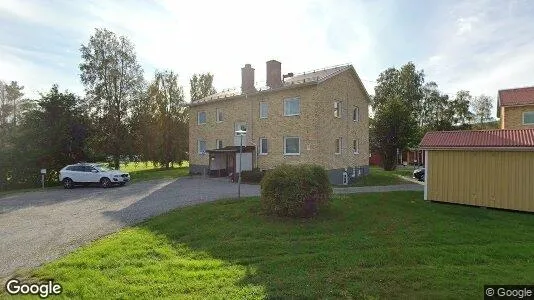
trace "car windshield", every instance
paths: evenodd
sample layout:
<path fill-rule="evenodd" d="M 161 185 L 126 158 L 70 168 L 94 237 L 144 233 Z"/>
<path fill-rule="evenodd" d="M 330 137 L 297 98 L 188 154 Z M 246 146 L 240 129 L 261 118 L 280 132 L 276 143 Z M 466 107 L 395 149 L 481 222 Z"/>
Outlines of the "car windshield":
<path fill-rule="evenodd" d="M 94 165 L 94 168 L 101 172 L 105 172 L 110 171 L 112 170 L 104 166 L 100 165 L 96 165 L 95 167 Z"/>

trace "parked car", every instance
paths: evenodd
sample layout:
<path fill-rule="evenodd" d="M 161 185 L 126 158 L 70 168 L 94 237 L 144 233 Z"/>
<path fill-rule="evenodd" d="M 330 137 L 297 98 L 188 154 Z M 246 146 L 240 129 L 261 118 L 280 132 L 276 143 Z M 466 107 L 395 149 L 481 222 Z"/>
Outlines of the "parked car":
<path fill-rule="evenodd" d="M 420 168 L 415 170 L 414 170 L 413 174 L 413 178 L 414 178 L 420 181 L 424 181 L 425 177 L 425 168 Z"/>
<path fill-rule="evenodd" d="M 69 165 L 60 170 L 59 175 L 59 179 L 63 184 L 66 189 L 72 188 L 76 185 L 87 185 L 96 183 L 105 188 L 109 187 L 115 184 L 124 185 L 131 180 L 129 173 L 124 172 L 117 170 L 112 170 L 98 164 L 84 163 L 78 163 L 80 164 Z"/>

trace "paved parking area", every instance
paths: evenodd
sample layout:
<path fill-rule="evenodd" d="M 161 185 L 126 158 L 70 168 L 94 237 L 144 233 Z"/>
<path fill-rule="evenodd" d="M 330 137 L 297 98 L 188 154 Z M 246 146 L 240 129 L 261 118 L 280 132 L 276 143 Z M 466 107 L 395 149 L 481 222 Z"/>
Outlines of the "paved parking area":
<path fill-rule="evenodd" d="M 19 268 L 31 268 L 70 252 L 78 247 L 102 236 L 116 231 L 123 227 L 137 223 L 148 218 L 182 206 L 211 201 L 218 199 L 237 197 L 237 185 L 219 180 L 186 177 L 175 180 L 149 181 L 131 184 L 126 186 L 104 189 L 96 187 L 78 188 L 70 190 L 56 189 L 38 192 L 30 192 L 11 195 L 0 198 L 0 278 L 7 276 Z M 259 186 L 242 184 L 241 189 L 242 196 L 259 195 Z"/>
<path fill-rule="evenodd" d="M 186 177 L 175 180 L 160 180 L 135 183 L 122 187 L 104 189 L 96 187 L 78 188 L 70 190 L 58 189 L 9 195 L 0 198 L 0 278 L 7 277 L 17 270 L 34 267 L 63 255 L 91 241 L 130 225 L 179 207 L 221 199 L 237 197 L 237 185 L 224 180 L 193 177 Z M 351 193 L 384 192 L 400 190 L 422 190 L 423 186 L 415 184 L 380 187 L 362 187 L 334 188 L 335 193 Z M 241 189 L 242 196 L 259 196 L 259 186 L 242 184 Z"/>

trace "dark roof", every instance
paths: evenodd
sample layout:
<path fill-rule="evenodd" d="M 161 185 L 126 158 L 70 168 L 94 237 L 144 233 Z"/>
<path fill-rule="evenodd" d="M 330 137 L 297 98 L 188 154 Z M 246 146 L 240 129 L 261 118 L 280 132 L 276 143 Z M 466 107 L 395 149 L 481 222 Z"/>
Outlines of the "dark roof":
<path fill-rule="evenodd" d="M 519 148 L 532 147 L 532 151 L 534 151 L 534 129 L 524 129 L 508 130 L 496 129 L 494 130 L 460 131 L 452 131 L 428 132 L 423 138 L 419 146 L 421 149 L 444 148 Z"/>
<path fill-rule="evenodd" d="M 209 153 L 212 152 L 216 153 L 221 152 L 239 152 L 240 150 L 240 146 L 228 146 L 218 149 L 205 150 Z M 254 146 L 243 146 L 242 152 L 254 152 L 255 148 Z"/>
<path fill-rule="evenodd" d="M 534 87 L 523 87 L 525 88 L 520 88 L 501 90 L 498 93 L 499 100 L 498 105 L 499 107 L 504 106 L 528 105 L 534 105 Z"/>
<path fill-rule="evenodd" d="M 267 86 L 256 87 L 257 91 L 256 93 L 261 93 L 290 88 L 294 88 L 308 84 L 319 83 L 328 79 L 347 70 L 353 69 L 355 71 L 351 64 L 346 64 L 337 66 L 296 74 L 292 77 L 286 78 L 285 79 L 281 87 L 273 89 Z M 222 99 L 226 99 L 244 95 L 241 90 L 241 88 L 233 88 L 231 89 L 226 89 L 222 91 L 199 100 L 190 103 L 191 106 L 199 105 L 205 103 Z M 365 89 L 362 82 L 362 87 Z"/>

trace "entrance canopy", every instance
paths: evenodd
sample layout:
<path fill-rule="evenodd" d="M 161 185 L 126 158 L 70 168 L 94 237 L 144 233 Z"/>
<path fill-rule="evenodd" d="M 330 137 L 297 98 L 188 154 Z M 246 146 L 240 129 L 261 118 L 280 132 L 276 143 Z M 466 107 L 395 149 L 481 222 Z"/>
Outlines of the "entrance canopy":
<path fill-rule="evenodd" d="M 223 153 L 236 152 L 240 152 L 240 146 L 226 146 L 226 147 L 218 149 L 206 150 L 207 153 Z M 244 153 L 249 152 L 254 152 L 255 148 L 254 146 L 243 146 L 242 148 L 242 152 Z"/>
<path fill-rule="evenodd" d="M 218 149 L 206 150 L 209 155 L 209 165 L 210 175 L 219 177 L 226 176 L 230 176 L 234 181 L 236 178 L 236 174 L 239 170 L 244 171 L 252 170 L 253 166 L 253 157 L 255 150 L 255 146 L 228 146 L 223 148 Z M 242 152 L 242 156 L 240 159 L 240 149 Z M 243 167 L 238 166 L 241 162 Z"/>

